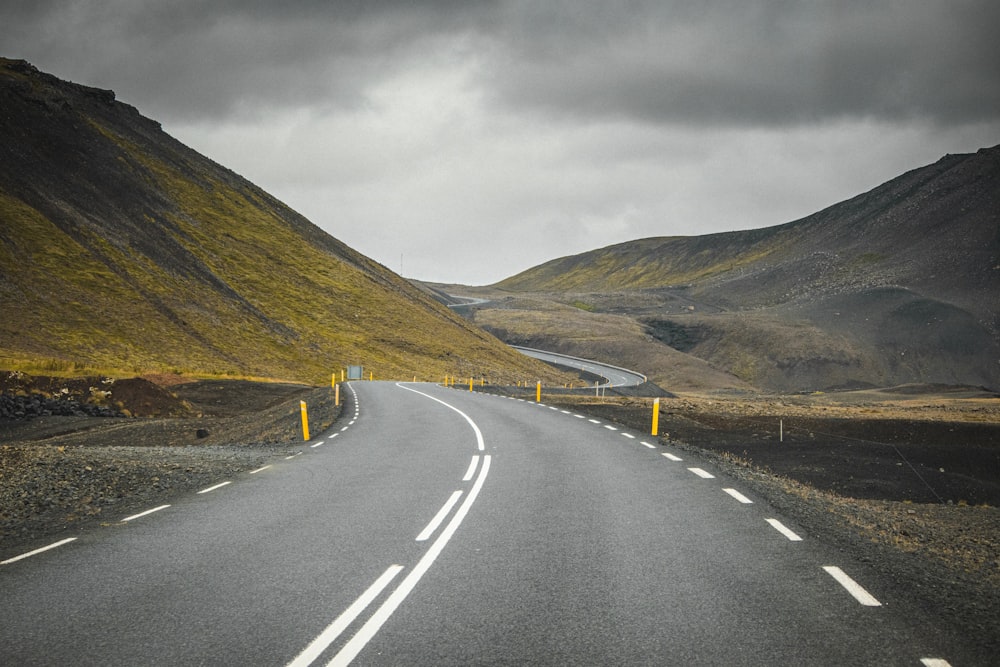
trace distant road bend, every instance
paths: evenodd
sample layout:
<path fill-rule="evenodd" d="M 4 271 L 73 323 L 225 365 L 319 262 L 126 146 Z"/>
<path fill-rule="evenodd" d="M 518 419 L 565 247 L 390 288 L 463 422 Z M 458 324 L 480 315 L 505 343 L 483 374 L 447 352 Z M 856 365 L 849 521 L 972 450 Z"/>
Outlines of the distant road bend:
<path fill-rule="evenodd" d="M 634 371 L 605 364 L 594 361 L 521 346 L 510 346 L 523 354 L 550 363 L 585 371 L 604 378 L 605 382 L 599 386 L 607 388 L 637 386 L 646 382 L 648 377 Z"/>

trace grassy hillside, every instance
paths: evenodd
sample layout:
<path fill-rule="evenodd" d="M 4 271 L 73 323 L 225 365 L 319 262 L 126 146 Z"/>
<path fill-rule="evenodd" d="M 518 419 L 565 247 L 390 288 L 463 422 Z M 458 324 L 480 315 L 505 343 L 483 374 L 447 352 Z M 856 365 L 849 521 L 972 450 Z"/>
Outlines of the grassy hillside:
<path fill-rule="evenodd" d="M 399 277 L 337 241 L 257 187 L 177 142 L 130 106 L 115 101 L 113 93 L 59 81 L 21 61 L 0 60 L 0 283 L 0 367 L 63 372 L 95 370 L 114 375 L 154 371 L 281 378 L 318 383 L 328 381 L 331 370 L 360 363 L 380 377 L 439 379 L 445 375 L 550 376 L 549 368 L 519 354 L 462 320 Z"/>
<path fill-rule="evenodd" d="M 651 340 L 704 362 L 732 379 L 718 378 L 717 386 L 732 388 L 740 382 L 767 390 L 798 391 L 834 387 L 920 383 L 969 384 L 1000 388 L 1000 146 L 968 155 L 949 155 L 933 164 L 908 172 L 870 191 L 795 222 L 769 228 L 693 237 L 646 238 L 554 260 L 493 285 L 494 306 L 472 310 L 471 318 L 515 341 L 539 335 L 538 325 L 527 320 L 549 321 L 565 305 L 575 305 L 574 320 L 610 314 L 633 319 L 642 328 L 644 345 Z M 609 362 L 639 341 L 623 326 L 620 340 L 604 351 Z M 578 322 L 561 348 L 588 347 L 588 325 Z M 654 365 L 637 367 L 669 388 L 672 373 L 658 374 Z M 516 317 L 509 311 L 530 295 L 533 304 Z"/>

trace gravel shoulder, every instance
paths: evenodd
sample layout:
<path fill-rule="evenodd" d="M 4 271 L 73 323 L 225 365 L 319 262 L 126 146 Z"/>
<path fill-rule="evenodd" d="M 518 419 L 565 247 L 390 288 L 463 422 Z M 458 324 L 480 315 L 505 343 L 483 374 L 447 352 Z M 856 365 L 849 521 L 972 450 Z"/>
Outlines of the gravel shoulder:
<path fill-rule="evenodd" d="M 172 413 L 176 416 L 96 417 L 81 415 L 43 415 L 29 420 L 0 420 L 0 561 L 48 543 L 56 535 L 69 535 L 118 521 L 129 515 L 266 464 L 270 460 L 302 449 L 300 399 L 307 402 L 311 433 L 318 433 L 329 427 L 340 414 L 330 389 L 291 384 L 215 380 L 189 383 L 142 383 L 145 389 L 130 398 L 121 391 L 118 409 L 135 413 Z"/>

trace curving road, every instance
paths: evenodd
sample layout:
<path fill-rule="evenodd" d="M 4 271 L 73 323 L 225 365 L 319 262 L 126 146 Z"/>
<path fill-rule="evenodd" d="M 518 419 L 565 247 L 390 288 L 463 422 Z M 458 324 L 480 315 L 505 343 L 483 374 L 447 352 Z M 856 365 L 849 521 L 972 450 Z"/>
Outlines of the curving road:
<path fill-rule="evenodd" d="M 648 381 L 645 375 L 626 369 L 576 357 L 520 346 L 511 346 L 521 353 L 546 362 L 588 372 L 603 378 L 605 382 L 599 386 L 607 388 L 637 386 Z"/>
<path fill-rule="evenodd" d="M 463 665 L 486 664 L 672 665 L 871 664 L 903 665 L 986 664 L 962 639 L 941 635 L 933 614 L 892 596 L 867 566 L 814 540 L 758 498 L 692 456 L 620 427 L 552 406 L 423 384 L 352 382 L 345 416 L 330 430 L 259 470 L 226 480 L 146 514 L 120 518 L 58 547 L 0 564 L 0 665 L 150 665 Z"/>

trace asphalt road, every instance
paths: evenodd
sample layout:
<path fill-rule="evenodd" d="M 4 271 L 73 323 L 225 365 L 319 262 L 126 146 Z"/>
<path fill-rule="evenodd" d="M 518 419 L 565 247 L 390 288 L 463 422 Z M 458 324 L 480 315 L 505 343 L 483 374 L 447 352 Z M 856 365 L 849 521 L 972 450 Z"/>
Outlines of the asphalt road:
<path fill-rule="evenodd" d="M 585 371 L 604 378 L 605 382 L 600 387 L 622 387 L 637 386 L 647 381 L 646 376 L 630 370 L 604 364 L 594 361 L 537 349 L 518 346 L 510 346 L 523 354 L 550 363 Z"/>
<path fill-rule="evenodd" d="M 266 468 L 219 483 L 148 514 L 121 518 L 58 547 L 0 565 L 0 665 L 305 665 L 348 664 L 425 665 L 509 664 L 514 665 L 943 665 L 961 655 L 961 638 L 940 636 L 933 613 L 903 613 L 906 601 L 887 599 L 873 574 L 843 553 L 833 552 L 703 463 L 632 431 L 549 406 L 424 384 L 355 381 L 344 416 L 333 428 Z"/>

